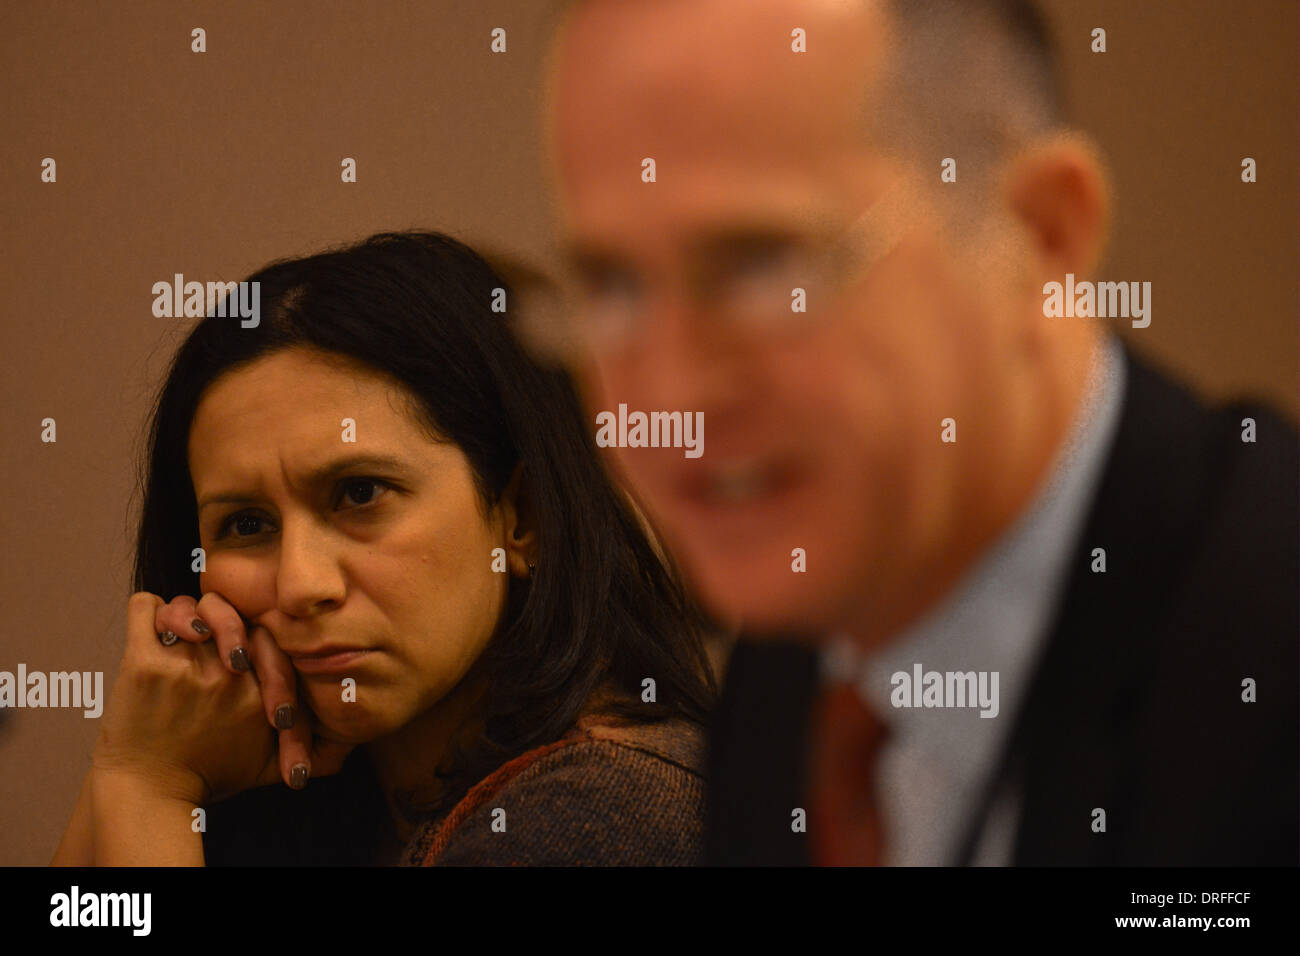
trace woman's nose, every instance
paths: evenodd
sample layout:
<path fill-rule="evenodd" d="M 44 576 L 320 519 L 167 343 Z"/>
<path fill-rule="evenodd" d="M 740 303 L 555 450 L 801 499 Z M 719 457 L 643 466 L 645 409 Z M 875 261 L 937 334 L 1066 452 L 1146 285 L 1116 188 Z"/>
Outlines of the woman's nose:
<path fill-rule="evenodd" d="M 327 528 L 318 523 L 302 520 L 292 523 L 286 522 L 281 532 L 279 562 L 276 582 L 278 607 L 285 613 L 297 617 L 308 616 L 341 604 L 345 593 L 345 584 L 337 553 L 337 544 Z"/>

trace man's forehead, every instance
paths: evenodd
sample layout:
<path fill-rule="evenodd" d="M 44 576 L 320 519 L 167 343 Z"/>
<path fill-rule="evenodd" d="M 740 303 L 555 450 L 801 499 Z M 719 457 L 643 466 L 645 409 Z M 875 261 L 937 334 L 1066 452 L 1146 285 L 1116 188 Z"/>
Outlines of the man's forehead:
<path fill-rule="evenodd" d="M 710 151 L 760 149 L 817 152 L 859 134 L 872 78 L 886 49 L 886 21 L 868 0 L 840 3 L 824 0 L 594 0 L 580 7 L 563 33 L 554 65 L 555 123 L 562 155 L 623 151 Z M 794 30 L 803 30 L 806 38 L 796 43 Z"/>
<path fill-rule="evenodd" d="M 889 20 L 887 0 L 572 0 L 563 26 L 566 38 L 587 41 L 611 40 L 630 35 L 641 37 L 652 47 L 658 40 L 683 39 L 686 33 L 712 29 L 714 38 L 737 46 L 777 30 L 787 36 L 793 27 L 828 31 L 827 39 L 858 27 L 881 29 Z M 744 27 L 754 28 L 746 34 Z"/>

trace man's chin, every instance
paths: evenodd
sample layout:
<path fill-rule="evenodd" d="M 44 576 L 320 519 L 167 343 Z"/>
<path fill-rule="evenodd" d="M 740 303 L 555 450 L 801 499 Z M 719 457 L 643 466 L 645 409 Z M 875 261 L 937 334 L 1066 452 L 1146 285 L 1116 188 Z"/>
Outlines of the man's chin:
<path fill-rule="evenodd" d="M 793 573 L 788 567 L 782 572 L 764 574 L 757 572 L 750 574 L 732 567 L 711 569 L 695 576 L 697 591 L 703 603 L 718 620 L 736 622 L 746 639 L 781 640 L 812 644 L 822 643 L 842 626 L 842 622 L 825 613 L 825 609 L 838 604 L 826 590 L 829 583 L 810 577 L 805 573 Z"/>

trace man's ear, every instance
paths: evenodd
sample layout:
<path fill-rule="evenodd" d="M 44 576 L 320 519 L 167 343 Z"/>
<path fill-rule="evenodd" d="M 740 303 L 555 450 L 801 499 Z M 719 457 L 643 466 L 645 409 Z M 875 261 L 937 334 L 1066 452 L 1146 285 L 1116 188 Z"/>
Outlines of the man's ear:
<path fill-rule="evenodd" d="M 502 544 L 506 552 L 508 568 L 514 577 L 527 578 L 532 576 L 529 566 L 537 563 L 537 535 L 533 502 L 524 473 L 523 464 L 519 463 L 516 467 L 497 505 L 501 515 L 504 540 Z"/>
<path fill-rule="evenodd" d="M 1072 131 L 1053 136 L 1024 150 L 1010 164 L 1001 185 L 1007 207 L 1033 248 L 1043 276 L 1058 282 L 1069 272 L 1083 279 L 1096 268 L 1104 251 L 1110 222 L 1111 186 L 1099 151 L 1086 136 Z"/>

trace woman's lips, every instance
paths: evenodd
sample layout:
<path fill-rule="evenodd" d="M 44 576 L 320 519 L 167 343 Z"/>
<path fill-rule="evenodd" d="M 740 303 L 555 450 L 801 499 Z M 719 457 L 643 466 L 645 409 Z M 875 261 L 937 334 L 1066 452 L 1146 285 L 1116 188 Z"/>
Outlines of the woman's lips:
<path fill-rule="evenodd" d="M 350 670 L 358 660 L 372 651 L 362 649 L 352 649 L 326 653 L 291 657 L 294 668 L 303 674 L 329 674 Z"/>

